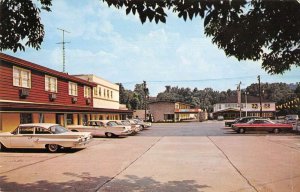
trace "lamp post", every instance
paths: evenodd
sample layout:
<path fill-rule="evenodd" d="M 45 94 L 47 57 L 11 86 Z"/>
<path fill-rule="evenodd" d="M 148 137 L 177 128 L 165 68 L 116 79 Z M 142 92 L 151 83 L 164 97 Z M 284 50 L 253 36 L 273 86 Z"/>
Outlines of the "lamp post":
<path fill-rule="evenodd" d="M 248 113 L 247 104 L 247 94 L 250 94 L 247 92 L 245 92 L 245 106 L 246 104 L 245 109 L 245 111 L 246 115 L 245 113 L 246 117 L 248 116 L 247 111 Z"/>

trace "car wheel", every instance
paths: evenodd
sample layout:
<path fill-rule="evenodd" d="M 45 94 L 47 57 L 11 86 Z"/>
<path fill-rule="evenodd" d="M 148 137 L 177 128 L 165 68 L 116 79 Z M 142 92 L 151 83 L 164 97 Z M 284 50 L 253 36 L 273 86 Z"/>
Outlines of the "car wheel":
<path fill-rule="evenodd" d="M 242 134 L 245 133 L 245 129 L 244 128 L 240 128 L 238 131 L 238 133 Z"/>
<path fill-rule="evenodd" d="M 113 137 L 113 134 L 109 132 L 106 132 L 105 135 L 106 137 L 111 138 Z"/>
<path fill-rule="evenodd" d="M 273 133 L 277 134 L 280 133 L 280 129 L 279 128 L 275 128 L 274 130 L 273 128 Z"/>
<path fill-rule="evenodd" d="M 70 130 L 73 132 L 78 132 L 78 130 Z"/>
<path fill-rule="evenodd" d="M 59 145 L 55 144 L 49 144 L 47 145 L 46 146 L 47 150 L 52 153 L 57 152 L 59 149 L 60 148 Z"/>

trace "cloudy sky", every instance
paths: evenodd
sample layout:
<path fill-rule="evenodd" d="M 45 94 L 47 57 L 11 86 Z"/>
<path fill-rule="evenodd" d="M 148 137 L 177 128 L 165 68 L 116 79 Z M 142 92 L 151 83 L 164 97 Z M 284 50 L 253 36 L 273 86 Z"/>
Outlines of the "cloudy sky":
<path fill-rule="evenodd" d="M 270 76 L 262 69 L 260 62 L 240 61 L 232 57 L 226 57 L 223 50 L 219 50 L 203 32 L 203 21 L 199 18 L 185 22 L 172 13 L 168 14 L 167 24 L 158 24 L 147 22 L 142 25 L 137 15 L 126 15 L 124 10 L 119 10 L 113 7 L 109 8 L 102 0 L 90 0 L 86 1 L 70 0 L 61 0 L 53 1 L 52 12 L 42 12 L 41 18 L 45 28 L 45 38 L 41 49 L 37 51 L 28 47 L 25 52 L 16 52 L 6 51 L 6 53 L 62 72 L 62 50 L 61 45 L 57 43 L 62 41 L 62 32 L 56 28 L 61 28 L 71 32 L 65 34 L 65 41 L 71 42 L 66 45 L 66 71 L 70 74 L 94 74 L 115 83 L 120 82 L 128 89 L 133 89 L 134 85 L 146 80 L 150 91 L 150 95 L 154 96 L 165 89 L 165 85 L 203 89 L 209 87 L 218 90 L 234 89 L 241 80 L 243 89 L 252 83 L 257 82 L 257 75 L 261 75 L 261 82 L 279 82 L 294 83 L 300 81 L 300 68 L 294 68 L 283 75 Z"/>

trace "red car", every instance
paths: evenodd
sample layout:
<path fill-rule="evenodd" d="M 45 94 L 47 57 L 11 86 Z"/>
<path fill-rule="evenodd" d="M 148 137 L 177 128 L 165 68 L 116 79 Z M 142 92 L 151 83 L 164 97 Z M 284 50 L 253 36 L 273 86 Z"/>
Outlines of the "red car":
<path fill-rule="evenodd" d="M 293 128 L 294 127 L 290 124 L 276 123 L 268 119 L 254 119 L 246 123 L 237 123 L 232 125 L 232 129 L 236 131 L 238 133 L 244 133 L 247 131 L 266 131 L 271 132 L 278 133 L 282 131 L 292 130 Z"/>

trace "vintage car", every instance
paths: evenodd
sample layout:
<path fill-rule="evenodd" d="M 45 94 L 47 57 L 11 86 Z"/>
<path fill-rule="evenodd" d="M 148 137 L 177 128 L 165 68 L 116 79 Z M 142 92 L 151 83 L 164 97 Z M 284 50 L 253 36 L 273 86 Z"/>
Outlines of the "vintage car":
<path fill-rule="evenodd" d="M 89 132 L 95 137 L 103 136 L 110 137 L 126 136 L 131 134 L 132 132 L 131 128 L 130 126 L 122 125 L 118 125 L 115 121 L 107 120 L 90 120 L 84 125 L 71 125 L 66 127 L 73 132 Z"/>
<path fill-rule="evenodd" d="M 65 128 L 57 124 L 43 123 L 36 123 L 34 124 L 20 124 L 13 132 L 8 132 L 0 133 L 0 149 L 11 148 L 46 148 L 50 152 L 57 152 L 61 148 L 82 148 L 91 141 L 92 137 L 90 133 L 86 132 L 76 133 L 72 132 Z"/>
<path fill-rule="evenodd" d="M 226 126 L 231 127 L 233 124 L 238 123 L 247 123 L 249 121 L 253 119 L 259 119 L 262 117 L 252 116 L 246 116 L 248 117 L 244 117 L 238 118 L 232 121 L 226 121 L 225 123 L 225 127 L 228 127 Z"/>
<path fill-rule="evenodd" d="M 152 125 L 151 122 L 146 122 L 140 119 L 134 119 L 132 120 L 136 121 L 137 124 L 142 126 L 144 130 L 144 128 L 152 127 L 150 126 Z"/>
<path fill-rule="evenodd" d="M 232 125 L 232 129 L 236 131 L 238 133 L 244 133 L 247 131 L 266 131 L 271 132 L 278 133 L 282 131 L 289 131 L 293 129 L 293 127 L 291 124 L 277 123 L 274 122 L 268 119 L 253 119 L 246 123 L 236 123 Z"/>
<path fill-rule="evenodd" d="M 298 115 L 296 114 L 289 114 L 291 115 L 286 115 L 285 120 L 284 122 L 290 124 L 296 125 L 299 119 Z"/>
<path fill-rule="evenodd" d="M 140 130 L 142 130 L 151 126 L 151 122 L 144 122 L 143 120 L 137 119 L 127 119 L 126 121 L 130 123 L 132 125 L 140 128 Z"/>
<path fill-rule="evenodd" d="M 118 122 L 122 123 L 124 125 L 131 126 L 131 127 L 135 134 L 136 133 L 137 133 L 143 129 L 143 127 L 142 126 L 135 123 L 136 122 L 132 122 L 129 120 L 122 120 Z"/>

